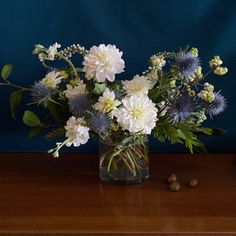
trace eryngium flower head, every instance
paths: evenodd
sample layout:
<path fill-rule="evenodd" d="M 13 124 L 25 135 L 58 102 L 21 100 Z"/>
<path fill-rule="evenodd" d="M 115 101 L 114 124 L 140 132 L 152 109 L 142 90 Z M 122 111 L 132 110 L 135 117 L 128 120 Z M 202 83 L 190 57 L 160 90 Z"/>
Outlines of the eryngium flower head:
<path fill-rule="evenodd" d="M 119 100 L 119 101 L 123 99 L 126 95 L 124 90 L 120 88 L 121 89 L 116 89 L 114 90 L 115 98 L 115 99 Z"/>
<path fill-rule="evenodd" d="M 105 114 L 101 112 L 95 112 L 97 113 L 92 113 L 90 117 L 90 128 L 95 132 L 99 134 L 105 133 L 109 131 L 111 127 L 111 122 L 108 116 Z"/>
<path fill-rule="evenodd" d="M 182 95 L 175 100 L 170 107 L 169 112 L 171 119 L 173 122 L 174 123 L 183 121 L 187 119 L 191 114 L 191 113 L 193 110 L 192 102 L 190 98 L 187 94 L 183 94 L 185 95 Z"/>
<path fill-rule="evenodd" d="M 213 101 L 207 105 L 206 110 L 206 114 L 210 115 L 211 117 L 219 114 L 224 111 L 227 105 L 226 103 L 226 99 L 218 92 L 219 93 L 214 93 L 215 97 Z"/>
<path fill-rule="evenodd" d="M 86 94 L 79 94 L 81 95 L 77 95 L 70 98 L 68 100 L 69 111 L 71 112 L 73 116 L 78 117 L 82 117 L 87 115 L 87 111 L 91 110 L 91 105 Z"/>
<path fill-rule="evenodd" d="M 195 55 L 190 52 L 180 52 L 177 56 L 175 60 L 175 64 L 179 71 L 182 75 L 187 77 L 190 76 L 194 76 L 195 71 L 200 64 L 199 58 Z"/>
<path fill-rule="evenodd" d="M 40 82 L 35 82 L 35 83 L 32 87 L 31 95 L 32 97 L 33 102 L 39 104 L 37 105 L 43 104 L 44 107 L 47 107 L 48 102 L 53 95 L 55 94 L 55 90 L 50 87 L 45 86 L 45 85 Z"/>

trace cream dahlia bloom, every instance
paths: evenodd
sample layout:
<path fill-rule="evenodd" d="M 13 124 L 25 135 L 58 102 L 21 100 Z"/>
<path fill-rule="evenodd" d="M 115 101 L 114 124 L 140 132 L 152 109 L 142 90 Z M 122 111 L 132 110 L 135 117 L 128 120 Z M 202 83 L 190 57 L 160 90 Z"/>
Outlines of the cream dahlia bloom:
<path fill-rule="evenodd" d="M 81 83 L 77 83 L 79 84 L 73 87 L 72 85 L 68 84 L 66 86 L 66 91 L 65 89 L 64 93 L 67 98 L 70 98 L 74 96 L 81 95 L 86 93 L 86 85 Z"/>
<path fill-rule="evenodd" d="M 65 128 L 66 132 L 66 137 L 68 138 L 68 142 L 65 144 L 70 147 L 72 144 L 76 147 L 80 146 L 82 144 L 88 143 L 87 142 L 89 138 L 89 128 L 85 126 L 85 122 L 83 118 L 77 118 L 77 119 L 73 116 L 71 117 L 70 117 L 66 124 Z"/>
<path fill-rule="evenodd" d="M 118 74 L 124 71 L 124 60 L 121 58 L 123 53 L 117 49 L 115 45 L 110 45 L 110 44 L 106 46 L 102 44 L 98 46 L 94 46 L 90 48 L 89 52 L 84 58 L 83 64 L 84 66 L 83 70 L 85 73 L 86 78 L 89 80 L 94 78 L 97 82 L 105 82 L 106 79 L 112 82 L 113 81 L 115 80 L 115 74 Z"/>
<path fill-rule="evenodd" d="M 114 115 L 116 117 L 119 124 L 123 129 L 123 130 L 127 130 L 132 133 L 141 132 L 139 133 L 147 134 L 151 134 L 152 129 L 155 127 L 157 119 L 157 111 L 158 111 L 153 102 L 145 95 L 136 95 L 138 94 L 123 98 L 122 100 L 122 104 L 123 104 L 119 109 L 115 110 Z"/>
<path fill-rule="evenodd" d="M 94 109 L 99 111 L 103 113 L 110 113 L 112 117 L 113 115 L 113 113 L 121 103 L 121 102 L 116 99 L 115 98 L 115 93 L 108 88 L 107 87 L 103 93 L 103 95 L 99 97 L 98 102 L 94 105 Z"/>
<path fill-rule="evenodd" d="M 137 75 L 131 80 L 122 81 L 122 83 L 123 87 L 127 94 L 128 95 L 140 94 L 144 94 L 147 95 L 149 90 L 150 89 L 152 88 L 152 84 L 150 80 L 146 77 Z"/>
<path fill-rule="evenodd" d="M 58 86 L 57 85 L 61 83 L 61 80 L 65 77 L 61 76 L 60 77 L 60 72 L 52 71 L 50 72 L 40 81 L 44 86 L 49 87 L 54 89 Z"/>

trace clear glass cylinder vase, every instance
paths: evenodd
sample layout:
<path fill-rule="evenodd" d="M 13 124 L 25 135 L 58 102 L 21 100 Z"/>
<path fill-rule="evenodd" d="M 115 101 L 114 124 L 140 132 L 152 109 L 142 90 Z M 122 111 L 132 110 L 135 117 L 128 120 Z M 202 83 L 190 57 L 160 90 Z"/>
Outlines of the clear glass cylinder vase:
<path fill-rule="evenodd" d="M 148 140 L 147 136 L 134 136 L 130 137 L 121 137 L 118 141 L 111 138 L 100 139 L 99 152 L 99 165 L 100 176 L 101 180 L 107 182 L 115 184 L 123 184 L 125 185 L 141 183 L 149 177 L 149 175 Z"/>

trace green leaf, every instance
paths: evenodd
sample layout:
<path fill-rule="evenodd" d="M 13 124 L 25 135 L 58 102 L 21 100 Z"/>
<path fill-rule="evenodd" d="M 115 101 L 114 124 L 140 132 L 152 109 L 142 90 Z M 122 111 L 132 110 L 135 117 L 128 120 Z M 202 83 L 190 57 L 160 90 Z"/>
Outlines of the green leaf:
<path fill-rule="evenodd" d="M 93 93 L 98 95 L 102 94 L 105 90 L 106 88 L 106 84 L 104 83 L 99 84 L 101 83 L 95 83 L 95 86 L 93 90 Z"/>
<path fill-rule="evenodd" d="M 46 135 L 45 134 L 45 139 L 50 140 L 51 140 L 59 136 L 63 136 L 65 134 L 65 130 L 64 127 L 59 127 L 61 128 L 58 128 L 54 130 L 53 130 Z"/>
<path fill-rule="evenodd" d="M 29 131 L 28 136 L 28 138 L 31 138 L 37 135 L 42 131 L 43 127 L 44 126 L 40 126 L 36 127 Z"/>
<path fill-rule="evenodd" d="M 131 142 L 133 138 L 134 137 L 131 136 L 127 137 L 122 140 L 122 144 L 125 145 L 126 145 L 130 142 Z"/>
<path fill-rule="evenodd" d="M 23 119 L 24 124 L 30 127 L 35 127 L 41 124 L 40 120 L 37 115 L 34 112 L 27 110 L 24 112 Z"/>
<path fill-rule="evenodd" d="M 212 135 L 215 136 L 219 136 L 224 135 L 227 131 L 223 129 L 219 128 L 212 128 Z"/>
<path fill-rule="evenodd" d="M 21 91 L 17 90 L 17 91 L 12 92 L 10 96 L 10 101 L 9 99 L 10 107 L 11 114 L 14 120 L 15 119 L 16 119 L 15 113 L 15 109 L 19 106 L 21 99 L 22 98 Z"/>
<path fill-rule="evenodd" d="M 1 77 L 5 80 L 7 80 L 11 73 L 13 69 L 13 65 L 11 64 L 7 64 L 3 66 L 1 73 Z"/>
<path fill-rule="evenodd" d="M 60 105 L 58 105 L 56 104 L 50 101 L 49 101 L 47 105 L 47 107 L 51 116 L 52 116 L 55 121 L 59 122 L 63 121 L 62 120 L 60 116 L 60 111 L 58 111 L 62 108 L 58 106 Z"/>

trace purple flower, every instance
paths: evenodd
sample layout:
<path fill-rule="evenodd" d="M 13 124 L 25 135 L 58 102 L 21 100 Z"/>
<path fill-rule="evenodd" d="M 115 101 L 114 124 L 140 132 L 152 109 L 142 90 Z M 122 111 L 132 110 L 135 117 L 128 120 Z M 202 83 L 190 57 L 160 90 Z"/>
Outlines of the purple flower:
<path fill-rule="evenodd" d="M 69 97 L 68 103 L 69 109 L 72 114 L 76 117 L 81 117 L 86 116 L 88 111 L 91 110 L 91 105 L 86 95 L 87 94 L 80 94 L 82 95 L 77 95 L 70 98 Z"/>
<path fill-rule="evenodd" d="M 56 93 L 54 89 L 50 88 L 39 82 L 35 82 L 35 83 L 32 87 L 31 95 L 32 99 L 33 102 L 38 104 L 39 105 L 43 104 L 45 108 L 46 106 L 47 108 L 47 104 L 50 98 Z"/>
<path fill-rule="evenodd" d="M 200 65 L 200 62 L 198 57 L 190 52 L 180 52 L 177 56 L 175 60 L 175 65 L 178 69 L 180 73 L 184 76 L 193 76 L 197 67 Z"/>
<path fill-rule="evenodd" d="M 210 115 L 211 117 L 219 114 L 223 112 L 227 106 L 226 101 L 226 99 L 218 92 L 213 94 L 215 95 L 215 97 L 213 101 L 207 105 L 206 110 L 206 114 Z"/>
<path fill-rule="evenodd" d="M 91 129 L 95 132 L 99 134 L 101 134 L 107 132 L 111 127 L 111 122 L 109 118 L 106 114 L 99 112 L 95 112 L 97 113 L 91 113 L 91 115 L 89 121 Z"/>
<path fill-rule="evenodd" d="M 183 94 L 174 101 L 173 102 L 170 107 L 169 111 L 170 117 L 173 123 L 174 123 L 180 122 L 185 120 L 190 117 L 192 110 L 193 112 L 193 107 L 192 102 L 190 98 L 187 94 Z"/>

